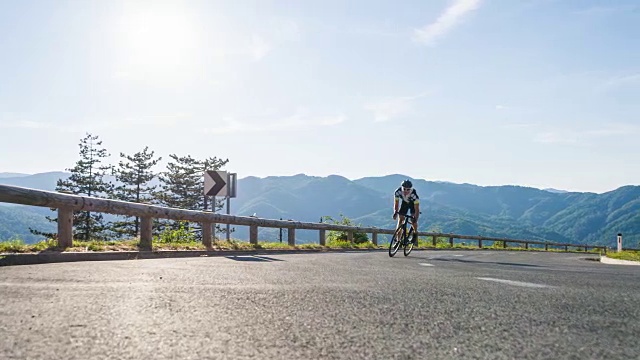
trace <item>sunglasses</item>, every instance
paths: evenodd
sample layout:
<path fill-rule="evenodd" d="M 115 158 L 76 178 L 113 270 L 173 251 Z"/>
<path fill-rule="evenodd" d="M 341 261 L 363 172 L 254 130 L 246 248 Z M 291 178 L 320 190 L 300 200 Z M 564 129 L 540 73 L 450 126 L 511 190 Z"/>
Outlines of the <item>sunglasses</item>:
<path fill-rule="evenodd" d="M 402 190 L 406 192 L 411 191 L 411 188 L 404 188 L 403 186 Z"/>

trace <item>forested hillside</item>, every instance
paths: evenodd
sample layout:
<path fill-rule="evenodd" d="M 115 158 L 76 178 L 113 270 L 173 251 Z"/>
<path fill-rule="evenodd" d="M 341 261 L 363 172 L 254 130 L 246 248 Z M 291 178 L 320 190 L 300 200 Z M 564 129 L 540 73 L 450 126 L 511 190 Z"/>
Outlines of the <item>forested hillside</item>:
<path fill-rule="evenodd" d="M 602 194 L 549 191 L 517 186 L 481 186 L 427 181 L 415 178 L 414 185 L 420 196 L 422 213 L 420 229 L 464 234 L 596 244 L 614 246 L 617 232 L 624 233 L 625 247 L 637 247 L 640 240 L 640 186 L 627 186 Z M 317 222 L 324 216 L 331 216 L 336 219 L 343 215 L 362 225 L 390 228 L 394 225 L 392 218 L 392 193 L 407 176 L 393 175 L 352 180 L 336 175 L 321 177 L 299 174 L 292 176 L 258 178 L 249 176 L 238 180 L 238 196 L 231 200 L 231 213 L 238 215 Z M 44 219 L 44 213 L 54 214 L 47 209 L 0 206 L 0 236 L 4 239 L 19 235 L 30 241 L 36 240 L 27 229 L 37 225 L 51 230 L 53 225 Z M 0 182 L 48 190 L 54 189 L 57 180 L 69 175 L 66 173 L 47 173 L 28 176 L 0 178 Z M 261 236 L 272 238 L 278 234 L 277 230 L 261 229 Z M 316 241 L 315 234 L 301 232 L 301 240 Z M 247 229 L 239 226 L 233 236 L 247 237 Z"/>

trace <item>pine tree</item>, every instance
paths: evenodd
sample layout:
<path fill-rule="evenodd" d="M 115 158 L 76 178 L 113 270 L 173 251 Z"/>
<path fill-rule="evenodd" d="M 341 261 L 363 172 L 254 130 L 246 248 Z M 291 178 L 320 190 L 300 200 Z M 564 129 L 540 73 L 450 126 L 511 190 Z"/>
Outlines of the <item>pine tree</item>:
<path fill-rule="evenodd" d="M 114 191 L 114 198 L 123 201 L 139 203 L 151 203 L 154 199 L 154 194 L 157 187 L 149 185 L 149 182 L 153 180 L 155 175 L 151 170 L 162 158 L 154 159 L 154 152 L 145 147 L 142 151 L 130 156 L 120 152 L 120 157 L 125 160 L 119 162 L 118 167 L 114 170 L 114 174 L 119 184 Z M 139 217 L 129 217 L 125 216 L 125 220 L 114 222 L 112 228 L 114 232 L 121 236 L 126 236 L 135 237 L 139 235 L 140 221 Z"/>
<path fill-rule="evenodd" d="M 99 137 L 87 133 L 80 143 L 80 159 L 73 168 L 65 170 L 71 172 L 69 178 L 65 180 L 61 179 L 57 181 L 56 191 L 67 192 L 78 195 L 85 195 L 89 197 L 110 197 L 113 190 L 113 184 L 105 180 L 105 176 L 112 169 L 112 165 L 102 165 L 102 161 L 109 156 L 107 150 L 102 147 L 102 141 L 98 141 Z M 105 232 L 108 228 L 104 221 L 102 213 L 92 213 L 88 211 L 82 211 L 80 212 L 74 212 L 74 237 L 81 240 L 100 239 L 105 239 Z"/>
<path fill-rule="evenodd" d="M 214 157 L 203 160 L 197 160 L 188 155 L 183 158 L 171 153 L 170 158 L 174 161 L 167 163 L 167 170 L 160 175 L 161 185 L 161 192 L 159 192 L 157 197 L 164 206 L 192 210 L 205 210 L 204 179 L 204 172 L 210 170 L 218 170 L 228 163 L 228 159 L 224 160 Z M 223 207 L 223 201 L 219 201 L 214 205 L 217 211 Z M 171 227 L 176 228 L 178 224 L 175 224 Z"/>

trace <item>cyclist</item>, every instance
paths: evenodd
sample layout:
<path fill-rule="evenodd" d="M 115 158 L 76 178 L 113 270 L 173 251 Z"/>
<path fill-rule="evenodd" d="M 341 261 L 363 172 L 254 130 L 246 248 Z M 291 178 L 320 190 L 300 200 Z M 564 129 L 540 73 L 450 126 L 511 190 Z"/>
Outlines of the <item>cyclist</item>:
<path fill-rule="evenodd" d="M 412 241 L 417 246 L 418 220 L 420 212 L 419 209 L 419 197 L 416 191 L 412 186 L 412 182 L 407 179 L 402 182 L 400 187 L 395 190 L 394 197 L 394 212 L 393 217 L 394 221 L 400 214 L 397 224 L 396 231 L 402 223 L 407 212 L 414 216 L 414 221 L 412 221 L 412 226 L 414 231 Z"/>

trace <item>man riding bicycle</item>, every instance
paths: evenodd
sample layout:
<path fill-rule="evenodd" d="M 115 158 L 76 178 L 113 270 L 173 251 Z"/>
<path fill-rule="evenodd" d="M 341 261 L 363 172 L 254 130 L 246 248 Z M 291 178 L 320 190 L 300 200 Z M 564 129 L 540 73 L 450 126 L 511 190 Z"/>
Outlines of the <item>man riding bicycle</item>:
<path fill-rule="evenodd" d="M 416 190 L 412 188 L 412 182 L 407 179 L 402 182 L 400 187 L 395 190 L 394 197 L 394 212 L 393 217 L 394 221 L 400 214 L 397 224 L 396 230 L 398 229 L 404 220 L 405 214 L 406 216 L 408 211 L 414 218 L 412 222 L 412 226 L 414 231 L 412 241 L 417 246 L 418 220 L 420 212 L 419 209 L 419 198 Z"/>

